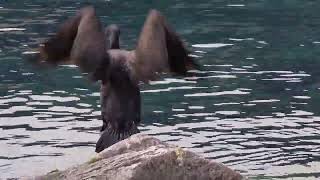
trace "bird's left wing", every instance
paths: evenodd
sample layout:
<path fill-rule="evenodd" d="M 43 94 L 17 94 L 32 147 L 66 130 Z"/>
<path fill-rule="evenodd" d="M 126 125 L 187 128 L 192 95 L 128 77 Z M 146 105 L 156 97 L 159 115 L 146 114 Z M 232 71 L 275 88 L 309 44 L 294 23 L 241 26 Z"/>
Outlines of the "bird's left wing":
<path fill-rule="evenodd" d="M 63 63 L 74 64 L 78 66 L 84 72 L 88 73 L 93 72 L 102 64 L 106 57 L 106 44 L 105 35 L 101 27 L 100 21 L 96 16 L 94 8 L 90 6 L 83 8 L 74 16 L 68 19 L 60 26 L 57 33 L 52 37 L 42 44 L 40 44 L 39 51 L 40 54 L 38 55 L 37 62 L 42 62 L 54 65 L 63 64 Z"/>

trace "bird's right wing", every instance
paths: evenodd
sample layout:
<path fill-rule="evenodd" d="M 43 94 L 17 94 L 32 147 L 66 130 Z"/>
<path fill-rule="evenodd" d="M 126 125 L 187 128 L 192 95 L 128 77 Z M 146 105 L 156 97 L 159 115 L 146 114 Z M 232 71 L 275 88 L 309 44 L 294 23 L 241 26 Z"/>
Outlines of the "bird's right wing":
<path fill-rule="evenodd" d="M 60 26 L 57 33 L 52 37 L 42 44 L 40 44 L 39 51 L 40 53 L 37 62 L 44 62 L 50 64 L 56 65 L 65 63 L 77 65 L 82 71 L 88 73 L 93 72 L 102 64 L 105 59 L 106 55 L 106 44 L 105 35 L 101 27 L 100 21 L 96 16 L 94 8 L 90 6 L 83 8 L 74 16 L 68 19 Z"/>
<path fill-rule="evenodd" d="M 192 69 L 196 69 L 199 67 L 189 55 L 188 57 L 188 51 L 184 45 L 182 41 L 175 31 L 171 28 L 163 15 L 159 11 L 155 10 L 151 10 L 148 15 L 143 27 L 138 41 L 137 46 L 134 52 L 135 57 L 133 63 L 132 61 L 132 66 L 137 79 L 144 82 L 148 82 L 150 80 L 155 80 L 158 76 L 159 73 L 165 72 L 169 72 L 180 75 L 186 75 L 187 71 Z"/>

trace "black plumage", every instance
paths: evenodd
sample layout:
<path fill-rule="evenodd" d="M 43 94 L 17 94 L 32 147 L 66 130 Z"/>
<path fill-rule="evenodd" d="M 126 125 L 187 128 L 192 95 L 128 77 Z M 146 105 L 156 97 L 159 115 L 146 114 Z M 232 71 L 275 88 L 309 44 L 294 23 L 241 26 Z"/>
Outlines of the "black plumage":
<path fill-rule="evenodd" d="M 139 82 L 143 82 L 147 83 L 151 80 L 157 79 L 162 72 L 170 72 L 177 75 L 186 75 L 188 70 L 197 69 L 198 65 L 194 61 L 188 54 L 187 50 L 179 37 L 168 24 L 168 23 L 162 14 L 156 10 L 151 10 L 148 15 L 141 32 L 135 49 L 129 51 L 120 49 L 119 41 L 120 31 L 116 25 L 110 25 L 103 31 L 96 15 L 93 7 L 85 7 L 78 12 L 75 16 L 70 18 L 62 25 L 54 36 L 40 46 L 40 61 L 56 65 L 63 63 L 70 63 L 78 65 L 83 72 L 89 73 L 90 78 L 94 81 L 101 81 L 101 110 L 103 123 L 101 136 L 96 145 L 96 152 L 99 152 L 118 141 L 123 139 L 135 133 L 139 132 L 137 126 L 141 119 L 141 103 L 139 86 Z"/>

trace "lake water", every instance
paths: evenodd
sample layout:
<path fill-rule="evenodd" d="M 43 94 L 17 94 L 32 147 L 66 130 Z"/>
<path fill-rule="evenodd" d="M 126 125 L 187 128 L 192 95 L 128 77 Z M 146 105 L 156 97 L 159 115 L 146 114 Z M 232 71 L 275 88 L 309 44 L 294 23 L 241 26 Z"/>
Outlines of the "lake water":
<path fill-rule="evenodd" d="M 316 179 L 320 177 L 320 35 L 320 5 L 317 1 L 285 0 L 276 1 L 258 0 L 253 1 L 233 0 L 198 0 L 148 1 L 99 0 L 92 2 L 97 8 L 98 14 L 104 24 L 117 23 L 122 30 L 121 47 L 129 49 L 133 48 L 149 8 L 156 8 L 162 11 L 172 25 L 185 41 L 196 60 L 204 68 L 192 78 L 166 77 L 149 85 L 142 85 L 143 122 L 139 128 L 144 132 L 165 141 L 185 147 L 206 157 L 222 163 L 249 177 L 256 179 Z M 87 3 L 83 1 L 0 0 L 0 169 L 0 177 L 4 178 L 40 174 L 56 169 L 63 169 L 86 161 L 93 156 L 95 143 L 99 136 L 99 129 L 101 125 L 99 101 L 99 85 L 90 83 L 74 66 L 62 66 L 54 70 L 45 70 L 37 69 L 24 61 L 25 53 L 57 29 L 57 25 Z"/>

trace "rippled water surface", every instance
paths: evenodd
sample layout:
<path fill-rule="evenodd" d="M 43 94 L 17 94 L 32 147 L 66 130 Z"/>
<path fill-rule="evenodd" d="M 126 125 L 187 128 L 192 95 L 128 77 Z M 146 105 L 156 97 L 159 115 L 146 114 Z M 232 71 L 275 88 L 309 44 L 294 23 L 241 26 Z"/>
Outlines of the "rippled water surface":
<path fill-rule="evenodd" d="M 194 77 L 182 78 L 169 76 L 142 87 L 143 109 L 143 123 L 139 128 L 146 133 L 161 139 L 190 149 L 216 161 L 223 163 L 247 176 L 258 179 L 269 178 L 289 179 L 293 178 L 316 179 L 320 177 L 320 61 L 318 57 L 320 53 L 320 25 L 319 2 L 313 0 L 307 1 L 294 0 L 286 1 L 201 0 L 195 1 L 190 0 L 158 1 L 128 1 L 118 0 L 104 1 L 93 1 L 104 24 L 116 23 L 122 28 L 121 45 L 125 48 L 133 48 L 148 9 L 156 8 L 162 11 L 176 30 L 183 38 L 195 58 L 203 67 Z M 85 161 L 94 155 L 94 147 L 99 134 L 100 125 L 99 84 L 91 84 L 74 66 L 62 66 L 54 70 L 45 70 L 37 69 L 25 62 L 25 54 L 31 51 L 36 44 L 55 31 L 58 24 L 74 13 L 80 7 L 86 5 L 86 1 L 69 1 L 12 0 L 0 2 L 0 159 L 0 178 L 15 177 L 45 173 L 51 170 L 65 168 Z"/>

